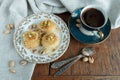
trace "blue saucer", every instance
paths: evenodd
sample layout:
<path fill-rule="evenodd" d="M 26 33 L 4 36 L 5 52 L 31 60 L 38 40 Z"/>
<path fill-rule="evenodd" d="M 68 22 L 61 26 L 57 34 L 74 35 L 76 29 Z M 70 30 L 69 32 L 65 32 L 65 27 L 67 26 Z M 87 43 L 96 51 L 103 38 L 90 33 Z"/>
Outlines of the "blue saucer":
<path fill-rule="evenodd" d="M 104 38 L 102 39 L 99 38 L 95 36 L 88 36 L 82 33 L 79 29 L 79 28 L 76 27 L 76 22 L 77 24 L 76 19 L 79 19 L 79 14 L 80 16 L 81 10 L 84 8 L 80 8 L 80 9 L 75 10 L 72 14 L 69 20 L 69 24 L 68 25 L 71 33 L 73 37 L 82 43 L 90 44 L 94 44 L 99 43 L 104 41 L 109 37 L 111 30 L 111 24 L 109 18 L 105 26 L 100 29 L 104 34 Z"/>

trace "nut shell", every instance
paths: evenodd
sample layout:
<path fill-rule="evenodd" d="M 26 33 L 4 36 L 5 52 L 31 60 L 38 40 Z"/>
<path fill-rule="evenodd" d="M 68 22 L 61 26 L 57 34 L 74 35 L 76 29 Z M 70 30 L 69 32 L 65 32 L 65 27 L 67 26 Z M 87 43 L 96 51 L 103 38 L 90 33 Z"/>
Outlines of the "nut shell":
<path fill-rule="evenodd" d="M 90 64 L 94 63 L 94 58 L 93 57 L 89 57 L 89 63 L 92 63 Z"/>

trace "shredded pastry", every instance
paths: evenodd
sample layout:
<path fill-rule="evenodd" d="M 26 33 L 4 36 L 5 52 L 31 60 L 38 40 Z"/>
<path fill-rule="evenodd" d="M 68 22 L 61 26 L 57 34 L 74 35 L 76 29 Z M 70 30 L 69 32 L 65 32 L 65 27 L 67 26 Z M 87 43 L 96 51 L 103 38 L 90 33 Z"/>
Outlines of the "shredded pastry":
<path fill-rule="evenodd" d="M 57 48 L 60 43 L 60 37 L 58 36 L 59 30 L 59 29 L 55 23 L 49 19 L 46 20 L 41 22 L 40 22 L 35 29 L 31 30 L 28 31 L 23 34 L 24 44 L 26 48 L 32 49 L 36 48 L 40 46 L 42 46 L 42 48 L 40 52 L 42 54 L 46 54 L 47 52 L 48 55 L 52 53 L 53 51 L 57 49 Z"/>
<path fill-rule="evenodd" d="M 30 31 L 32 30 L 25 32 L 23 35 L 24 44 L 26 48 L 33 49 L 39 46 L 40 42 L 38 35 L 38 33 L 34 31 Z"/>

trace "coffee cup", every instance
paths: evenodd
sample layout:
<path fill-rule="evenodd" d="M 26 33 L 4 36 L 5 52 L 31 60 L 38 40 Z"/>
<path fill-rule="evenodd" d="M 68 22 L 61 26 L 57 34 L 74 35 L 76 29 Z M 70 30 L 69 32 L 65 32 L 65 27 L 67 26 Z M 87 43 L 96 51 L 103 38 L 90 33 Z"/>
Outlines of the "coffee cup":
<path fill-rule="evenodd" d="M 100 29 L 104 27 L 108 20 L 108 16 L 106 12 L 104 11 L 105 10 L 100 7 L 96 5 L 89 5 L 85 7 L 82 9 L 80 16 L 81 26 L 80 28 L 79 28 L 82 33 L 89 36 L 93 36 L 94 35 L 102 39 L 104 36 L 104 34 Z"/>

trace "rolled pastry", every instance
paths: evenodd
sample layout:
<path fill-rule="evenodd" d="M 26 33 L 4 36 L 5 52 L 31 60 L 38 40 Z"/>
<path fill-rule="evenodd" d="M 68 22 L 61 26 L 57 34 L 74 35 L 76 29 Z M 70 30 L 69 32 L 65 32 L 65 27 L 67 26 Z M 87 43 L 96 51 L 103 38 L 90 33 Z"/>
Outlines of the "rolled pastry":
<path fill-rule="evenodd" d="M 26 48 L 33 49 L 38 47 L 40 43 L 40 40 L 37 32 L 31 30 L 29 31 L 28 31 L 23 34 L 23 38 L 24 44 Z"/>
<path fill-rule="evenodd" d="M 42 38 L 41 43 L 44 49 L 47 49 L 44 51 L 48 52 L 51 52 L 57 48 L 60 42 L 60 40 L 58 36 L 56 34 L 52 33 L 49 33 L 45 34 Z"/>
<path fill-rule="evenodd" d="M 38 24 L 38 28 L 44 31 L 49 33 L 52 32 L 56 31 L 58 28 L 56 24 L 52 21 L 48 19 L 49 20 L 46 20 Z"/>

